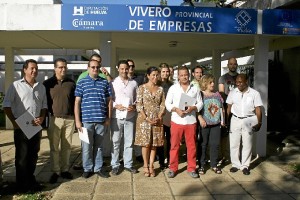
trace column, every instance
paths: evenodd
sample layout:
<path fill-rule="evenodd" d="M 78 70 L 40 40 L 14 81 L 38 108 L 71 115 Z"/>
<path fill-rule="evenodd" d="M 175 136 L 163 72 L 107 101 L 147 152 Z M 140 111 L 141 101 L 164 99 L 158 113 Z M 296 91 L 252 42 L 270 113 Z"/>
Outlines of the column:
<path fill-rule="evenodd" d="M 221 75 L 221 51 L 219 50 L 213 50 L 212 53 L 212 73 L 215 78 L 215 90 L 218 91 L 218 80 Z"/>
<path fill-rule="evenodd" d="M 269 39 L 266 37 L 261 35 L 257 35 L 256 34 L 255 39 L 254 72 L 254 89 L 258 90 L 260 93 L 262 100 L 263 104 L 262 115 L 262 126 L 259 132 L 254 135 L 253 146 L 253 155 L 263 156 L 262 157 L 266 156 L 267 122 L 268 95 L 268 63 L 269 43 Z"/>
<path fill-rule="evenodd" d="M 11 84 L 13 83 L 14 79 L 14 73 L 15 69 L 14 62 L 14 51 L 12 47 L 5 47 L 4 51 L 5 55 L 5 94 Z M 6 129 L 13 129 L 13 126 L 10 120 L 6 117 Z"/>

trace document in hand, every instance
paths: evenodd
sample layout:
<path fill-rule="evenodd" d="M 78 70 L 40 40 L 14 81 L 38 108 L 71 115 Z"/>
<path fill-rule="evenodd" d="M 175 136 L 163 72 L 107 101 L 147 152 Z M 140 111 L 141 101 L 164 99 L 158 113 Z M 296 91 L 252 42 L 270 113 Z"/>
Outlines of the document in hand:
<path fill-rule="evenodd" d="M 194 106 L 196 103 L 196 99 L 184 93 L 181 93 L 179 104 L 178 108 L 179 107 L 182 110 L 186 110 L 185 107 L 186 106 Z"/>
<path fill-rule="evenodd" d="M 79 133 L 79 137 L 81 141 L 82 139 L 82 141 L 87 143 L 90 144 L 87 130 L 86 128 L 82 127 L 82 132 L 78 131 Z"/>
<path fill-rule="evenodd" d="M 20 128 L 24 133 L 28 139 L 30 139 L 37 133 L 42 130 L 42 128 L 39 124 L 39 126 L 34 126 L 32 123 L 32 122 L 35 118 L 29 111 L 25 111 L 22 115 L 15 120 L 18 125 Z"/>
<path fill-rule="evenodd" d="M 123 119 L 127 117 L 127 109 L 126 110 L 122 111 L 118 110 L 116 110 L 116 117 L 119 119 Z M 122 106 L 127 107 L 125 108 L 129 108 L 128 107 L 130 103 L 130 99 L 129 97 L 126 97 L 122 98 Z"/>

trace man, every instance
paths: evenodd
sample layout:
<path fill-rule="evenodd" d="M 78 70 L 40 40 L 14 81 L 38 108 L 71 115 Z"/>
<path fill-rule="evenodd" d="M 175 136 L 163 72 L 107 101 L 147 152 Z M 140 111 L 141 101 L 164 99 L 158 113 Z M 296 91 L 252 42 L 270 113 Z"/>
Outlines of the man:
<path fill-rule="evenodd" d="M 127 60 L 129 67 L 128 77 L 131 79 L 136 81 L 138 85 L 139 86 L 143 84 L 144 82 L 144 77 L 139 75 L 135 74 L 135 64 L 133 60 L 131 59 L 127 59 Z M 141 148 L 140 146 L 134 145 L 134 151 L 136 159 L 137 162 L 143 163 L 143 160 Z M 135 127 L 134 125 L 134 129 L 135 131 Z M 136 119 L 137 115 L 135 118 Z M 134 137 L 135 139 L 135 134 Z"/>
<path fill-rule="evenodd" d="M 32 138 L 28 139 L 27 137 L 17 124 L 15 120 L 26 112 L 29 112 L 36 118 L 30 122 L 34 126 L 40 126 L 44 120 L 47 109 L 47 104 L 46 91 L 44 85 L 35 81 L 38 74 L 38 66 L 36 60 L 30 59 L 25 61 L 23 68 L 23 72 L 24 76 L 21 80 L 15 81 L 10 86 L 5 96 L 3 104 L 4 112 L 12 123 L 14 130 L 15 156 L 16 177 L 17 189 L 21 192 L 26 192 L 30 190 L 41 190 L 41 185 L 37 183 L 34 174 L 38 157 L 38 153 L 40 149 L 40 143 L 42 134 L 42 130 L 35 134 Z"/>
<path fill-rule="evenodd" d="M 252 144 L 253 132 L 256 132 L 260 130 L 262 122 L 262 113 L 261 109 L 262 103 L 261 97 L 259 92 L 253 89 L 248 86 L 248 79 L 245 74 L 241 74 L 237 76 L 236 81 L 237 88 L 236 88 L 230 92 L 226 101 L 228 105 L 227 114 L 232 114 L 229 138 L 230 138 L 230 154 L 232 166 L 230 172 L 234 173 L 241 169 L 244 175 L 250 175 L 249 167 L 251 159 L 252 153 Z M 241 161 L 240 158 L 240 142 L 242 138 L 242 142 Z"/>
<path fill-rule="evenodd" d="M 50 147 L 50 151 L 51 169 L 53 172 L 49 182 L 53 184 L 57 182 L 59 175 L 63 178 L 70 179 L 74 178 L 69 171 L 69 161 L 71 152 L 72 138 L 74 131 L 75 127 L 74 116 L 74 103 L 75 99 L 74 92 L 76 87 L 75 82 L 71 79 L 67 77 L 67 62 L 64 58 L 59 58 L 54 61 L 54 76 L 48 79 L 43 83 L 46 89 L 47 98 L 48 106 L 48 111 L 51 116 L 49 121 L 49 127 L 47 131 Z"/>
<path fill-rule="evenodd" d="M 129 65 L 129 70 L 128 77 L 131 79 L 135 80 L 138 84 L 138 86 L 142 85 L 144 82 L 144 77 L 136 74 L 135 71 L 135 65 L 133 60 L 131 59 L 127 59 L 127 61 Z"/>
<path fill-rule="evenodd" d="M 137 173 L 137 170 L 133 168 L 133 161 L 132 157 L 133 153 L 133 146 L 136 118 L 136 110 L 135 105 L 138 85 L 136 81 L 128 77 L 129 66 L 127 60 L 120 60 L 117 65 L 119 76 L 114 79 L 111 83 L 113 92 L 113 108 L 111 125 L 112 139 L 112 144 L 113 142 L 111 157 L 112 175 L 117 175 L 119 172 L 120 163 L 119 159 L 121 139 L 123 138 L 124 144 L 123 157 L 124 165 L 124 169 L 134 174 Z"/>
<path fill-rule="evenodd" d="M 99 77 L 106 79 L 110 82 L 113 79 L 106 69 L 103 67 L 100 68 Z M 94 60 L 99 62 L 99 63 L 101 67 L 102 57 L 98 54 L 96 53 L 90 56 L 90 60 Z M 82 161 L 81 160 L 73 166 L 73 169 L 76 170 L 81 170 L 83 169 L 82 165 Z M 88 70 L 86 71 L 81 73 L 77 80 L 77 83 L 82 79 L 88 76 Z M 105 133 L 104 140 L 105 140 L 104 145 L 104 153 L 106 148 L 107 150 L 105 143 L 106 145 L 109 141 L 109 137 L 108 136 L 107 138 Z M 103 164 L 105 164 L 104 162 Z"/>
<path fill-rule="evenodd" d="M 113 79 L 106 69 L 103 67 L 102 66 L 99 72 L 99 76 L 103 78 L 108 80 L 109 82 Z M 99 54 L 94 53 L 96 54 L 91 55 L 89 60 L 94 60 L 98 61 L 101 66 L 102 58 Z M 86 71 L 81 73 L 77 80 L 77 84 L 82 78 L 84 78 L 89 75 L 88 70 Z"/>
<path fill-rule="evenodd" d="M 171 86 L 168 92 L 165 103 L 168 111 L 172 112 L 171 117 L 171 140 L 170 159 L 170 163 L 168 175 L 169 178 L 174 178 L 178 170 L 178 156 L 180 144 L 181 139 L 184 133 L 187 150 L 187 161 L 188 163 L 187 170 L 189 174 L 192 178 L 198 178 L 199 176 L 196 172 L 196 123 L 197 125 L 196 112 L 200 111 L 203 105 L 202 99 L 200 94 L 200 90 L 196 87 L 190 84 L 189 77 L 189 71 L 186 65 L 178 68 L 178 78 L 179 82 Z M 183 93 L 195 99 L 195 105 L 187 105 L 186 109 L 179 108 L 180 97 Z"/>
<path fill-rule="evenodd" d="M 200 91 L 200 87 L 199 82 L 201 78 L 203 75 L 203 71 L 202 67 L 198 65 L 199 66 L 194 67 L 191 72 L 192 72 L 192 76 L 195 78 L 191 81 L 191 84 L 195 85 Z"/>
<path fill-rule="evenodd" d="M 235 88 L 235 81 L 238 74 L 237 72 L 237 68 L 238 66 L 236 58 L 231 57 L 233 58 L 229 58 L 227 66 L 229 70 L 229 72 L 221 76 L 218 81 L 219 83 L 218 88 L 221 95 L 224 101 L 224 107 L 225 111 L 227 109 L 226 100 L 229 93 L 229 92 Z M 230 121 L 229 116 L 225 115 L 225 122 L 228 126 L 226 129 L 226 127 L 222 127 L 221 132 L 221 141 L 219 155 L 219 160 L 220 160 L 219 164 L 222 164 L 226 159 L 227 154 L 229 154 L 228 149 L 228 133 L 229 125 L 228 122 Z"/>
<path fill-rule="evenodd" d="M 97 173 L 100 177 L 107 178 L 109 177 L 102 168 L 103 164 L 103 156 L 102 152 L 103 146 L 103 139 L 105 132 L 105 126 L 109 125 L 111 117 L 111 90 L 108 81 L 98 76 L 100 68 L 99 62 L 94 60 L 88 61 L 88 69 L 89 75 L 78 82 L 76 87 L 75 94 L 75 104 L 74 108 L 75 120 L 76 127 L 80 133 L 78 134 L 83 134 L 82 123 L 84 128 L 86 128 L 88 133 L 89 143 L 82 141 L 82 155 L 83 167 L 84 171 L 82 176 L 85 178 L 89 178 L 93 173 Z"/>

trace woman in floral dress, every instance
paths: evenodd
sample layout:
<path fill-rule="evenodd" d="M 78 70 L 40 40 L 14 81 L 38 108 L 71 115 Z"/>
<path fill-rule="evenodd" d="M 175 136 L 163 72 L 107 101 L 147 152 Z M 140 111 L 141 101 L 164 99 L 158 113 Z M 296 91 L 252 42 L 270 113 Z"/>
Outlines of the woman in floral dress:
<path fill-rule="evenodd" d="M 142 154 L 144 162 L 144 175 L 153 177 L 155 176 L 154 165 L 155 158 L 156 154 L 156 147 L 163 146 L 164 144 L 164 136 L 162 119 L 165 112 L 165 95 L 162 87 L 158 85 L 159 75 L 159 69 L 156 67 L 149 67 L 146 74 L 148 81 L 144 84 L 139 87 L 137 94 L 137 101 L 136 108 L 137 106 L 138 115 L 136 123 L 136 130 L 135 145 L 142 146 Z"/>

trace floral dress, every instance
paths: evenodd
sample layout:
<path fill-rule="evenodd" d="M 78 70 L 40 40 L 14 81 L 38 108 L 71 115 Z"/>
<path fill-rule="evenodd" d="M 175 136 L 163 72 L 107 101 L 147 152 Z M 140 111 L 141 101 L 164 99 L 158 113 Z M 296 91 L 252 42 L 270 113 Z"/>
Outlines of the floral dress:
<path fill-rule="evenodd" d="M 156 147 L 164 145 L 164 139 L 163 124 L 157 125 L 152 125 L 144 119 L 140 111 L 144 110 L 144 112 L 148 118 L 157 118 L 159 114 L 164 113 L 165 111 L 165 95 L 162 87 L 159 87 L 157 91 L 153 94 L 148 90 L 145 84 L 138 87 L 137 98 L 137 102 L 136 106 L 138 113 L 136 124 L 136 128 L 135 145 L 142 146 L 154 146 Z"/>

